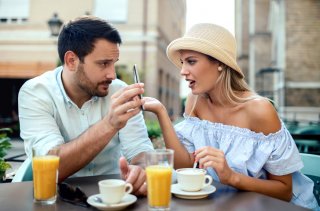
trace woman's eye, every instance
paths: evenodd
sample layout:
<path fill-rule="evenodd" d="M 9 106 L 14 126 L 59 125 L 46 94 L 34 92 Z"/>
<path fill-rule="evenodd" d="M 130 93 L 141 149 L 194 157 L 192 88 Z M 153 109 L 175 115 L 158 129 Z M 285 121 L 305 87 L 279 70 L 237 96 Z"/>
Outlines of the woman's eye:
<path fill-rule="evenodd" d="M 195 64 L 197 62 L 194 60 L 188 60 L 188 63 L 191 65 Z"/>

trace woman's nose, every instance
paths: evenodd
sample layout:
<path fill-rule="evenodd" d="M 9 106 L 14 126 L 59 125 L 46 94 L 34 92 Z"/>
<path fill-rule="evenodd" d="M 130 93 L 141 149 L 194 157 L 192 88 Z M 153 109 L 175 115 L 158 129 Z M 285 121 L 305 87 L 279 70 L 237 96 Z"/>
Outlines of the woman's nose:
<path fill-rule="evenodd" d="M 187 75 L 189 73 L 186 68 L 182 65 L 180 72 L 181 75 Z"/>

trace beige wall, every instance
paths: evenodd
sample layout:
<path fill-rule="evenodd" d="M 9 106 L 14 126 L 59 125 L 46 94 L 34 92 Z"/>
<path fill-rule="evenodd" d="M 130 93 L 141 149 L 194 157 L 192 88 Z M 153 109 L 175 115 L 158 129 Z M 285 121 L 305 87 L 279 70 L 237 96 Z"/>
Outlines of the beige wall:
<path fill-rule="evenodd" d="M 91 12 L 93 8 L 94 0 L 66 0 L 68 1 L 62 0 L 30 0 L 30 14 L 29 19 L 31 24 L 41 25 L 45 28 L 47 27 L 46 20 L 49 20 L 52 16 L 52 14 L 57 12 L 62 20 L 67 21 L 76 17 L 83 15 L 87 12 Z"/>
<path fill-rule="evenodd" d="M 286 22 L 286 31 L 288 35 L 286 41 L 286 70 L 285 75 L 288 85 L 286 88 L 286 98 L 287 106 L 297 106 L 301 107 L 305 106 L 316 107 L 320 108 L 320 30 L 320 20 L 319 22 L 320 6 L 319 1 L 315 0 L 306 0 L 304 1 L 294 0 L 286 3 L 286 9 L 287 13 Z"/>
<path fill-rule="evenodd" d="M 236 22 L 236 36 L 239 48 L 239 63 L 241 67 L 246 73 L 247 80 L 255 85 L 255 90 L 262 92 L 271 90 L 277 106 L 280 115 L 283 119 L 303 121 L 319 121 L 320 109 L 320 41 L 319 43 L 320 27 L 319 17 L 320 11 L 320 5 L 318 0 L 257 0 L 253 1 L 247 0 L 235 0 L 236 4 Z M 264 77 L 255 75 L 262 68 L 268 68 L 268 67 L 280 69 L 280 73 L 273 73 L 265 74 Z M 253 15 L 250 12 L 250 8 L 254 8 Z"/>
<path fill-rule="evenodd" d="M 124 44 L 120 45 L 120 59 L 117 65 L 126 65 L 127 74 L 131 74 L 133 64 L 137 64 L 141 75 L 141 79 L 145 84 L 146 95 L 159 98 L 159 89 L 162 87 L 168 90 L 168 98 L 163 98 L 163 103 L 167 106 L 168 110 L 173 109 L 176 115 L 180 113 L 179 80 L 179 71 L 169 61 L 166 57 L 166 46 L 174 39 L 184 34 L 185 26 L 186 4 L 185 0 L 128 0 L 128 18 L 126 23 L 113 23 L 120 33 Z M 62 0 L 30 0 L 30 15 L 28 21 L 22 24 L 0 24 L 0 77 L 5 78 L 31 78 L 55 67 L 58 60 L 58 56 L 56 48 L 57 38 L 50 36 L 47 21 L 52 17 L 53 13 L 58 12 L 59 18 L 65 22 L 76 17 L 83 15 L 88 12 L 92 14 L 95 2 L 94 0 L 70 0 L 66 1 Z M 159 83 L 159 69 L 163 70 L 165 77 L 162 84 Z"/>

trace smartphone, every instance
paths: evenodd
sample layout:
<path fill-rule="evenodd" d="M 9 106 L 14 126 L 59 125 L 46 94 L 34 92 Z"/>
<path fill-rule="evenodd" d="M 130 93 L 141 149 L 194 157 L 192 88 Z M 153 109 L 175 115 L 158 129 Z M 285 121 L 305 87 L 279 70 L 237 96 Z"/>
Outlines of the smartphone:
<path fill-rule="evenodd" d="M 140 83 L 140 81 L 138 71 L 137 66 L 135 63 L 133 67 L 133 72 L 134 82 L 136 83 Z M 142 95 L 140 94 L 138 95 L 140 99 L 142 99 Z M 142 111 L 143 109 L 143 107 L 141 106 Z"/>

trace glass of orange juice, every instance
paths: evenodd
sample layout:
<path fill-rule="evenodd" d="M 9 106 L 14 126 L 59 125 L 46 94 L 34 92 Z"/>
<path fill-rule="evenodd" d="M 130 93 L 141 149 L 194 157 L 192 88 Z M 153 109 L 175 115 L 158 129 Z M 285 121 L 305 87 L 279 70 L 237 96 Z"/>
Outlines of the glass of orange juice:
<path fill-rule="evenodd" d="M 146 159 L 146 168 L 147 180 L 148 194 L 147 196 L 148 200 L 148 204 L 149 210 L 161 210 L 165 211 L 166 210 L 170 210 L 171 194 L 171 182 L 173 165 L 174 151 L 169 149 L 158 149 L 154 151 L 147 152 L 145 157 Z"/>
<path fill-rule="evenodd" d="M 34 202 L 44 204 L 51 204 L 55 203 L 56 199 L 57 191 L 58 171 L 59 165 L 59 157 L 56 155 L 37 155 L 37 151 L 33 150 L 32 167 L 33 173 L 34 195 Z"/>

